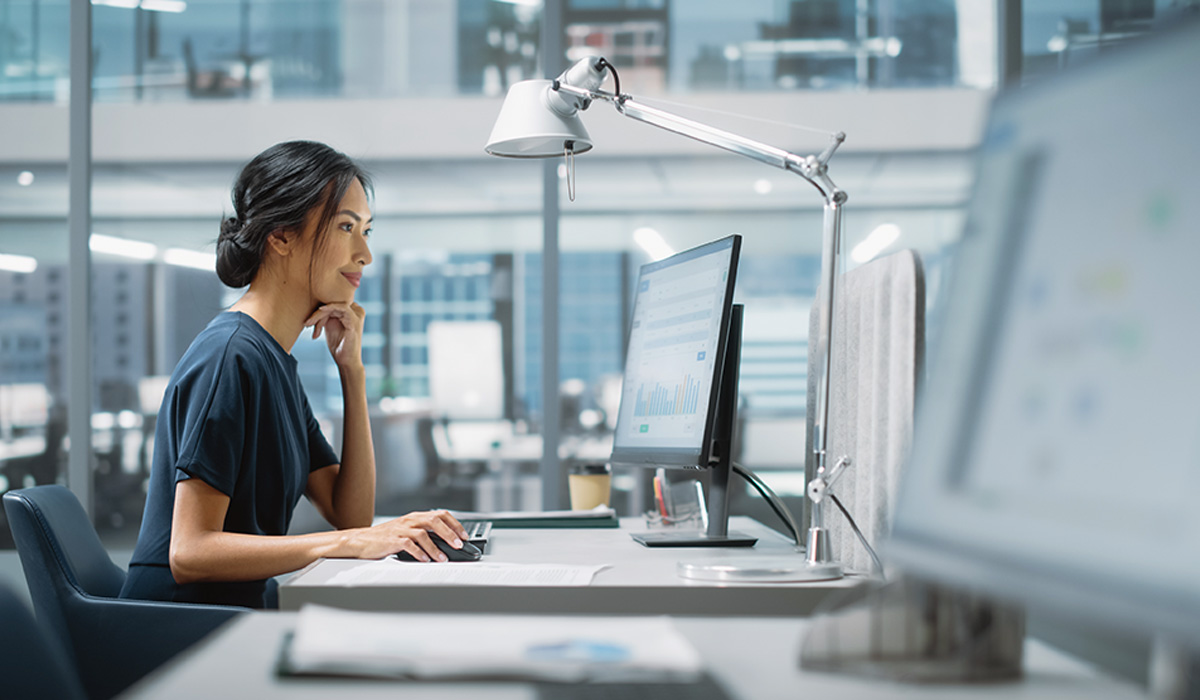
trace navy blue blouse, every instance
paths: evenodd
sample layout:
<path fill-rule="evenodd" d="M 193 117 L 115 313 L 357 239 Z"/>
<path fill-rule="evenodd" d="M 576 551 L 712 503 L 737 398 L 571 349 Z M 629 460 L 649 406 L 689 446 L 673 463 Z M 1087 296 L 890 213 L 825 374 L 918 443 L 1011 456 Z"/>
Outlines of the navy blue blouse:
<path fill-rule="evenodd" d="M 296 361 L 252 317 L 236 311 L 219 314 L 193 342 L 177 366 L 169 382 L 157 420 L 152 471 L 142 524 L 121 597 L 142 599 L 273 607 L 273 590 L 266 581 L 177 584 L 170 573 L 168 557 L 176 482 L 199 478 L 230 498 L 224 531 L 256 535 L 286 535 L 294 509 L 305 490 L 310 472 L 339 462 L 313 416 L 297 372 Z"/>

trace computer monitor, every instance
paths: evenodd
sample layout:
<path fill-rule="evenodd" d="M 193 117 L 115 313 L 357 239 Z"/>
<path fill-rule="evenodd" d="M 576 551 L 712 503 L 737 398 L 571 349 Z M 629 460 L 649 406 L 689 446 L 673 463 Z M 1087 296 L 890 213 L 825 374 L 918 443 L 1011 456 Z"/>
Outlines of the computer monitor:
<path fill-rule="evenodd" d="M 428 324 L 430 393 L 434 412 L 438 417 L 454 420 L 499 420 L 504 418 L 504 380 L 501 325 L 494 321 L 478 321 L 435 321 Z"/>
<path fill-rule="evenodd" d="M 733 421 L 737 398 L 737 362 L 740 357 L 740 311 L 732 303 L 742 237 L 733 235 L 642 266 L 637 283 L 611 462 L 620 465 L 710 470 L 708 532 L 691 533 L 639 533 L 635 539 L 649 546 L 746 546 L 755 540 L 727 532 L 726 494 Z"/>
<path fill-rule="evenodd" d="M 1112 53 L 1062 75 L 996 98 L 980 151 L 978 175 L 940 333 L 928 366 L 928 383 L 919 402 L 913 450 L 903 475 L 889 553 L 911 571 L 1040 609 L 1048 609 L 1193 642 L 1200 641 L 1200 464 L 1200 319 L 1200 121 L 1200 28 L 1194 25 Z"/>

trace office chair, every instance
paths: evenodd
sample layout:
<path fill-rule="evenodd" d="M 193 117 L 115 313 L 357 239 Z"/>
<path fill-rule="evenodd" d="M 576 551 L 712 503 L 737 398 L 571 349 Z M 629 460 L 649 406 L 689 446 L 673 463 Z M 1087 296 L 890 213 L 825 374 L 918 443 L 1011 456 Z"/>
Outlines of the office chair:
<path fill-rule="evenodd" d="M 74 494 L 63 486 L 49 485 L 8 492 L 2 498 L 39 622 L 50 630 L 68 651 L 75 664 L 88 697 L 99 700 L 110 698 L 245 609 L 232 607 L 118 599 L 126 573 L 111 561 L 95 530 Z"/>
<path fill-rule="evenodd" d="M 0 681 L 3 685 L 3 696 L 12 700 L 39 700 L 44 697 L 66 700 L 85 700 L 84 690 L 75 671 L 67 661 L 62 649 L 43 635 L 27 607 L 8 586 L 0 584 L 0 647 Z"/>
<path fill-rule="evenodd" d="M 903 250 L 870 262 L 845 274 L 839 284 L 833 321 L 826 462 L 831 466 L 844 454 L 853 461 L 833 490 L 874 548 L 889 534 L 901 467 L 912 438 L 916 394 L 924 356 L 925 283 L 920 258 L 915 251 Z M 866 572 L 873 569 L 871 557 L 861 546 L 845 518 L 831 506 L 826 508 L 825 524 L 830 532 L 833 559 L 849 569 Z M 806 480 L 816 476 L 812 456 L 817 370 L 810 355 L 807 424 Z M 815 345 L 820 299 L 810 313 L 810 347 Z"/>

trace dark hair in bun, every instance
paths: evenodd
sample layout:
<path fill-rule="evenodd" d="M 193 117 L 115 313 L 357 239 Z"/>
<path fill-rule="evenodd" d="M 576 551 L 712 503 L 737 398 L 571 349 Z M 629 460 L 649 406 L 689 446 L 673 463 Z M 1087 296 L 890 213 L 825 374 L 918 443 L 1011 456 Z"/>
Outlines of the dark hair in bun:
<path fill-rule="evenodd" d="M 366 172 L 348 157 L 324 144 L 310 141 L 293 141 L 277 144 L 262 152 L 242 168 L 232 190 L 234 215 L 222 220 L 217 245 L 217 274 L 224 284 L 236 288 L 248 286 L 260 268 L 268 236 L 277 231 L 301 231 L 307 214 L 321 207 L 313 250 L 320 250 L 330 223 L 342 198 L 353 181 L 358 179 L 370 197 L 372 193 L 372 184 Z"/>

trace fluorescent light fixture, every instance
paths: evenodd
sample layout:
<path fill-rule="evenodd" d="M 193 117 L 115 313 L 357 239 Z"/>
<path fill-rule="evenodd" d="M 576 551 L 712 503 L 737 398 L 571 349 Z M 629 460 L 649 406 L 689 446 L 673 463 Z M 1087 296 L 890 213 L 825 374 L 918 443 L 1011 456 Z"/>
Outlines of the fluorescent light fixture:
<path fill-rule="evenodd" d="M 99 253 L 141 260 L 153 260 L 157 255 L 157 247 L 150 243 L 92 233 L 89 240 L 89 248 L 94 253 Z"/>
<path fill-rule="evenodd" d="M 773 190 L 773 185 L 771 181 L 764 178 L 762 178 L 755 181 L 753 186 L 756 193 L 763 195 L 769 194 Z"/>
<path fill-rule="evenodd" d="M 897 225 L 890 223 L 884 223 L 875 228 L 864 240 L 854 247 L 851 253 L 851 259 L 858 263 L 864 263 L 870 261 L 896 241 L 900 237 L 901 230 Z"/>
<path fill-rule="evenodd" d="M 136 9 L 140 7 L 145 10 L 175 13 L 182 13 L 187 9 L 187 3 L 183 0 L 91 0 L 93 5 L 100 5 L 124 9 Z"/>
<path fill-rule="evenodd" d="M 640 247 L 655 261 L 660 260 L 675 254 L 674 250 L 662 237 L 655 229 L 647 227 L 641 227 L 634 231 L 633 236 L 635 243 Z"/>
<path fill-rule="evenodd" d="M 533 7 L 537 7 L 542 5 L 542 0 L 493 0 L 497 2 L 504 4 L 521 5 Z"/>
<path fill-rule="evenodd" d="M 170 248 L 163 253 L 162 259 L 166 264 L 208 271 L 215 271 L 216 259 L 216 254 L 180 248 Z"/>
<path fill-rule="evenodd" d="M 181 13 L 185 11 L 187 7 L 187 3 L 182 0 L 141 0 L 140 6 L 143 9 L 151 11 L 157 11 L 173 13 Z"/>
<path fill-rule="evenodd" d="M 17 183 L 21 186 L 25 187 L 29 186 L 34 182 L 35 176 L 31 171 L 21 171 L 17 177 Z"/>
<path fill-rule="evenodd" d="M 35 271 L 38 264 L 36 259 L 32 257 L 20 255 L 0 254 L 0 270 L 21 273 L 31 273 Z"/>

